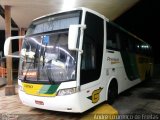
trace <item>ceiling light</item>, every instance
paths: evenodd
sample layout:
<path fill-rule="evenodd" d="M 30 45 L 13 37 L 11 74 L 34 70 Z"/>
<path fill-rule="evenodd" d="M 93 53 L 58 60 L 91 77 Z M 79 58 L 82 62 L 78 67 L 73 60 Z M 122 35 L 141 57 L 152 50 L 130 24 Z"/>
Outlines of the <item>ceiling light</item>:
<path fill-rule="evenodd" d="M 66 10 L 71 9 L 75 7 L 76 0 L 63 0 L 62 6 L 61 10 Z"/>

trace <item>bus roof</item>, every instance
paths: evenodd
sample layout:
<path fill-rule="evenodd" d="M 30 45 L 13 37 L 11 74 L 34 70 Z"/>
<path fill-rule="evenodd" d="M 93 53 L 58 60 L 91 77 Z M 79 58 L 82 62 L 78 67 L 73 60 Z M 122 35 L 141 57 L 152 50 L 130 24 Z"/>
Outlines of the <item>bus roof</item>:
<path fill-rule="evenodd" d="M 79 7 L 77 8 L 76 8 L 68 10 L 57 12 L 49 14 L 44 15 L 44 16 L 39 17 L 33 20 L 33 21 L 43 18 L 47 17 L 58 14 L 66 12 L 72 12 L 70 11 L 80 10 L 87 11 L 91 13 L 95 14 L 100 17 L 104 19 L 109 22 L 109 19 L 107 18 L 103 15 L 95 11 L 88 8 L 83 7 Z"/>

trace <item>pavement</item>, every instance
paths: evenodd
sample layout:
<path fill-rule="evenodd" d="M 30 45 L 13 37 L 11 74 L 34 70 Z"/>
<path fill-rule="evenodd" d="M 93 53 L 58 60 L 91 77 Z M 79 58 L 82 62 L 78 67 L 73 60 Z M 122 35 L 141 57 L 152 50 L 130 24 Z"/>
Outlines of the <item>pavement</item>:
<path fill-rule="evenodd" d="M 6 78 L 4 78 L 0 77 L 0 87 L 5 85 L 6 83 Z"/>
<path fill-rule="evenodd" d="M 136 114 L 141 115 L 143 114 L 148 115 L 159 114 L 159 118 L 158 120 L 160 119 L 160 79 L 151 79 L 153 80 L 145 81 L 126 91 L 120 94 L 113 105 L 114 109 L 115 107 L 119 113 L 120 114 Z"/>
<path fill-rule="evenodd" d="M 101 115 L 105 114 L 108 115 L 108 114 L 117 115 L 118 113 L 118 111 L 111 106 L 105 103 L 103 103 L 97 106 L 90 110 L 83 113 L 70 113 L 58 112 L 46 110 L 39 109 L 26 106 L 22 104 L 18 96 L 17 88 L 17 84 L 16 87 L 16 95 L 9 96 L 5 96 L 4 93 L 5 87 L 4 85 L 1 89 L 0 87 L 0 120 L 11 120 L 9 119 L 18 120 L 90 120 L 94 119 L 97 120 L 97 117 L 99 118 L 99 116 L 94 116 L 102 114 Z M 112 120 L 111 118 L 110 120 Z"/>
<path fill-rule="evenodd" d="M 123 117 L 125 115 L 134 115 L 132 116 L 134 119 L 141 120 L 152 120 L 152 119 L 156 120 L 160 120 L 160 79 L 153 79 L 149 81 L 145 81 L 139 84 L 120 94 L 113 105 L 111 106 L 105 103 L 103 103 L 92 109 L 86 112 L 81 114 L 57 112 L 53 111 L 39 109 L 30 107 L 23 105 L 19 99 L 17 91 L 17 84 L 16 87 L 16 95 L 10 96 L 5 96 L 4 93 L 4 86 L 0 88 L 0 120 L 9 120 L 9 118 L 12 118 L 20 120 L 31 120 L 29 119 L 36 120 L 87 120 L 93 120 L 91 119 L 97 120 L 104 119 L 106 120 L 106 116 L 104 116 L 110 114 L 117 115 L 117 113 L 119 117 Z M 124 119 L 119 119 L 122 120 L 126 120 Z M 6 118 L 8 119 L 3 119 Z"/>

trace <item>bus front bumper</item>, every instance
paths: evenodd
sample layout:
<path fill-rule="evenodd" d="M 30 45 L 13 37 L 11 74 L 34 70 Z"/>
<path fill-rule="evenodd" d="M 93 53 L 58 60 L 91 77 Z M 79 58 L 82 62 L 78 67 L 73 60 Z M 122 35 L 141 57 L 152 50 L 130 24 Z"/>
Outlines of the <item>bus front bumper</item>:
<path fill-rule="evenodd" d="M 82 110 L 81 107 L 81 105 L 79 97 L 77 93 L 71 95 L 59 96 L 51 97 L 47 97 L 35 96 L 27 94 L 24 92 L 20 90 L 19 91 L 19 95 L 20 99 L 22 102 L 24 104 L 28 106 L 29 106 L 42 109 L 57 111 L 67 112 L 71 112 L 80 113 L 85 111 L 85 109 Z"/>

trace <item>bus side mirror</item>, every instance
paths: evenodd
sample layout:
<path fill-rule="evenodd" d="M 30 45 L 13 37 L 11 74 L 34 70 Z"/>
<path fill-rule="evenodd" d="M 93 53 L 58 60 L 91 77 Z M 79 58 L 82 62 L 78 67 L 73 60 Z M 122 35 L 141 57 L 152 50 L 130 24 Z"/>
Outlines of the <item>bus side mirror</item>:
<path fill-rule="evenodd" d="M 70 25 L 69 29 L 68 42 L 68 49 L 70 50 L 74 50 L 82 52 L 84 51 L 78 49 L 77 47 L 77 43 L 79 32 L 79 30 L 84 30 L 86 27 L 86 25 Z"/>
<path fill-rule="evenodd" d="M 13 37 L 9 37 L 5 40 L 4 47 L 4 56 L 9 57 L 18 58 L 21 56 L 17 55 L 15 55 L 9 51 L 12 51 L 10 50 L 11 42 L 12 40 L 16 40 L 19 39 L 17 40 L 22 39 L 25 37 L 23 36 L 15 36 Z"/>

